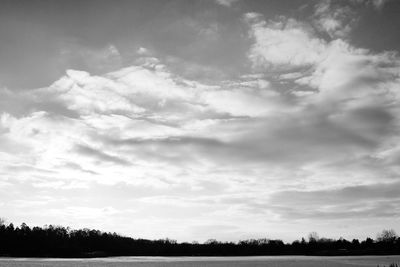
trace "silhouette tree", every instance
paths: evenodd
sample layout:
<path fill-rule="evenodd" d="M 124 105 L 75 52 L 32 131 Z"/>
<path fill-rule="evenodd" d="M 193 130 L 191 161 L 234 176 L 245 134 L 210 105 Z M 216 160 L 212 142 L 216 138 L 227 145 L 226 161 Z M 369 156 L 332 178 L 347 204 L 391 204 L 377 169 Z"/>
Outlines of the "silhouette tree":
<path fill-rule="evenodd" d="M 113 233 L 90 229 L 71 230 L 67 227 L 52 225 L 41 227 L 30 227 L 24 223 L 17 227 L 11 223 L 7 225 L 3 219 L 0 228 L 0 256 L 41 257 L 89 257 L 112 256 L 245 256 L 268 255 L 352 255 L 385 254 L 400 254 L 400 238 L 396 238 L 396 233 L 392 230 L 385 230 L 380 233 L 376 242 L 370 238 L 360 241 L 355 239 L 351 241 L 341 238 L 337 240 L 325 238 L 320 238 L 316 232 L 309 233 L 309 243 L 303 238 L 299 241 L 285 244 L 282 240 L 260 239 L 243 240 L 236 243 L 232 242 L 221 242 L 214 239 L 210 239 L 203 243 L 194 242 L 190 243 L 180 243 L 175 240 L 169 239 L 151 240 L 126 237 Z"/>
<path fill-rule="evenodd" d="M 394 242 L 396 240 L 397 236 L 395 230 L 391 229 L 387 230 L 382 230 L 382 232 L 377 235 L 377 240 L 381 242 Z"/>
<path fill-rule="evenodd" d="M 320 237 L 319 239 L 319 236 L 317 232 L 310 232 L 308 236 L 308 239 L 310 243 L 314 243 L 318 241 L 319 241 Z"/>

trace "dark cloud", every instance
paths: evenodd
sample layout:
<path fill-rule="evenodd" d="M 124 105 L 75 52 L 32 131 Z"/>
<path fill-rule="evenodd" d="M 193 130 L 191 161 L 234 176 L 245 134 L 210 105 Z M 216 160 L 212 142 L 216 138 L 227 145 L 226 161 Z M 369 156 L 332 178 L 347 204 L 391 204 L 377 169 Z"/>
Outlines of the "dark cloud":
<path fill-rule="evenodd" d="M 299 220 L 303 219 L 314 220 L 332 220 L 359 219 L 359 220 L 372 219 L 392 218 L 393 219 L 398 218 L 400 214 L 400 210 L 397 208 L 400 203 L 397 199 L 391 202 L 381 201 L 367 205 L 360 205 L 352 209 L 345 206 L 337 206 L 334 208 L 327 209 L 323 207 L 319 208 L 297 207 L 294 208 L 290 207 L 284 207 L 280 206 L 274 207 L 270 207 L 272 211 L 280 216 L 284 219 Z"/>
<path fill-rule="evenodd" d="M 96 172 L 95 171 L 86 169 L 84 168 L 80 165 L 74 162 L 67 162 L 59 167 L 64 168 L 75 170 L 78 170 L 83 172 L 95 175 L 96 175 L 100 174 Z"/>
<path fill-rule="evenodd" d="M 269 209 L 283 217 L 294 219 L 333 219 L 356 218 L 368 218 L 373 217 L 377 218 L 398 217 L 400 213 L 398 206 L 400 202 L 400 182 L 394 183 L 351 186 L 338 189 L 332 189 L 308 191 L 299 191 L 297 190 L 283 191 L 272 194 L 268 201 L 263 205 L 258 205 L 258 209 Z"/>
<path fill-rule="evenodd" d="M 333 189 L 306 191 L 292 190 L 280 191 L 272 194 L 268 197 L 263 198 L 250 196 L 227 196 L 220 198 L 219 203 L 230 206 L 235 206 L 240 210 L 256 214 L 273 214 L 278 216 L 282 219 L 299 220 L 333 220 L 354 219 L 369 219 L 398 218 L 400 215 L 399 203 L 400 205 L 400 182 L 385 184 L 376 184 L 360 186 L 351 186 L 338 189 Z"/>
<path fill-rule="evenodd" d="M 112 155 L 110 155 L 100 150 L 84 145 L 76 145 L 74 149 L 74 152 L 78 153 L 78 154 L 94 158 L 96 161 L 103 162 L 101 161 L 109 162 L 121 165 L 128 166 L 132 165 L 130 162 L 120 157 Z"/>
<path fill-rule="evenodd" d="M 211 147 L 220 146 L 224 144 L 224 142 L 211 138 L 194 137 L 186 136 L 177 136 L 175 137 L 171 136 L 166 138 L 159 138 L 149 139 L 143 138 L 121 139 L 117 139 L 107 138 L 103 139 L 108 143 L 114 145 L 132 146 L 136 146 L 157 145 L 157 144 L 162 145 L 183 146 L 190 145 L 194 145 L 204 147 Z"/>
<path fill-rule="evenodd" d="M 58 173 L 54 170 L 48 170 L 35 167 L 28 165 L 10 165 L 5 167 L 5 170 L 12 172 L 18 173 L 21 172 L 41 173 L 46 174 L 53 174 Z"/>
<path fill-rule="evenodd" d="M 332 189 L 313 191 L 285 191 L 274 194 L 270 199 L 270 203 L 279 204 L 285 204 L 288 206 L 302 205 L 306 206 L 309 205 L 313 206 L 324 205 L 330 205 L 350 203 L 356 202 L 363 203 L 364 201 L 386 199 L 396 199 L 400 198 L 400 184 L 398 181 L 397 183 L 379 184 L 352 186 L 336 189 Z"/>
<path fill-rule="evenodd" d="M 172 164 L 178 164 L 182 166 L 187 165 L 196 164 L 203 159 L 202 158 L 219 160 L 218 155 L 222 157 L 230 150 L 229 145 L 216 139 L 196 137 L 183 136 L 181 137 L 172 137 L 153 139 L 122 139 L 120 140 L 107 138 L 104 141 L 112 146 L 122 147 L 123 151 L 127 151 L 128 153 L 133 152 L 137 158 L 145 158 L 157 162 L 166 162 Z"/>

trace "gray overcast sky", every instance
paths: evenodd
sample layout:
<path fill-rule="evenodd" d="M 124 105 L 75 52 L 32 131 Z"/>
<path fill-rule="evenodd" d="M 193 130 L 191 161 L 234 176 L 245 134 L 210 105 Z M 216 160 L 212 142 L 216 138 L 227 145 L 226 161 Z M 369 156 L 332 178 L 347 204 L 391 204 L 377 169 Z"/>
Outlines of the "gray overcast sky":
<path fill-rule="evenodd" d="M 171 237 L 183 241 L 216 239 L 229 240 L 260 237 L 281 238 L 289 242 L 314 230 L 327 237 L 364 238 L 386 228 L 396 228 L 400 223 L 400 131 L 400 58 L 398 52 L 400 41 L 400 2 L 395 0 L 307 1 L 280 0 L 258 1 L 245 0 L 103 1 L 0 1 L 0 204 L 1 216 L 13 222 L 41 225 L 50 223 L 115 231 L 136 237 L 153 238 Z"/>

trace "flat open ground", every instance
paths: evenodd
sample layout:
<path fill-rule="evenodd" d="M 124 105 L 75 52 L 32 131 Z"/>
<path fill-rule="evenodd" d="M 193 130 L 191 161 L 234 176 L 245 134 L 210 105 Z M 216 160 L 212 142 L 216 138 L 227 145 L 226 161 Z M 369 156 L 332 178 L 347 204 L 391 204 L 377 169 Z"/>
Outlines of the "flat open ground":
<path fill-rule="evenodd" d="M 400 263 L 400 256 L 363 256 L 341 257 L 288 256 L 268 256 L 264 257 L 118 257 L 106 258 L 84 259 L 43 259 L 21 258 L 0 258 L 0 267 L 54 267 L 99 267 L 108 266 L 117 267 L 140 266 L 144 267 L 175 266 L 182 267 L 180 266 L 197 267 L 203 266 L 224 267 L 259 266 L 274 267 L 346 267 L 353 266 L 366 267 L 387 266 L 391 263 Z"/>

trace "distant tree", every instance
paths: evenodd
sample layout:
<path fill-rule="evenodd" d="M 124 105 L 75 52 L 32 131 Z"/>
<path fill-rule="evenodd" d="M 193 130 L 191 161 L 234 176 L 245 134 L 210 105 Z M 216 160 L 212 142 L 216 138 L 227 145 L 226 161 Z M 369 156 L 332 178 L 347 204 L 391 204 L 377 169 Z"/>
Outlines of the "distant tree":
<path fill-rule="evenodd" d="M 310 243 L 314 243 L 318 241 L 320 239 L 318 233 L 316 232 L 310 232 L 308 236 L 308 239 Z"/>
<path fill-rule="evenodd" d="M 5 225 L 6 220 L 5 219 L 0 217 L 0 226 Z"/>
<path fill-rule="evenodd" d="M 391 229 L 387 230 L 384 230 L 380 233 L 378 233 L 377 238 L 378 241 L 381 242 L 392 242 L 396 240 L 397 236 L 395 230 Z"/>
<path fill-rule="evenodd" d="M 215 245 L 219 243 L 216 239 L 208 239 L 205 243 L 205 244 L 210 245 Z"/>
<path fill-rule="evenodd" d="M 7 226 L 7 230 L 10 232 L 13 232 L 15 229 L 13 223 L 11 223 Z"/>
<path fill-rule="evenodd" d="M 299 241 L 295 241 L 291 244 L 278 239 L 274 240 L 266 239 L 250 239 L 237 242 L 221 242 L 211 238 L 204 243 L 179 243 L 175 240 L 166 238 L 157 240 L 137 239 L 121 236 L 115 233 L 105 232 L 87 228 L 75 230 L 56 225 L 50 225 L 43 227 L 30 227 L 24 223 L 17 227 L 10 223 L 6 225 L 0 225 L 0 256 L 23 257 L 87 257 L 110 256 L 246 256 L 269 255 L 343 255 L 400 254 L 400 238 L 396 238 L 395 230 L 385 230 L 377 236 L 380 241 L 376 242 L 370 238 L 360 241 L 354 238 L 351 242 L 343 238 L 337 240 L 325 238 L 320 238 L 316 232 L 309 233 L 309 243 L 303 238 Z"/>
<path fill-rule="evenodd" d="M 365 239 L 365 241 L 363 241 L 367 246 L 371 246 L 374 242 L 374 240 L 373 239 L 368 237 L 368 238 Z"/>

